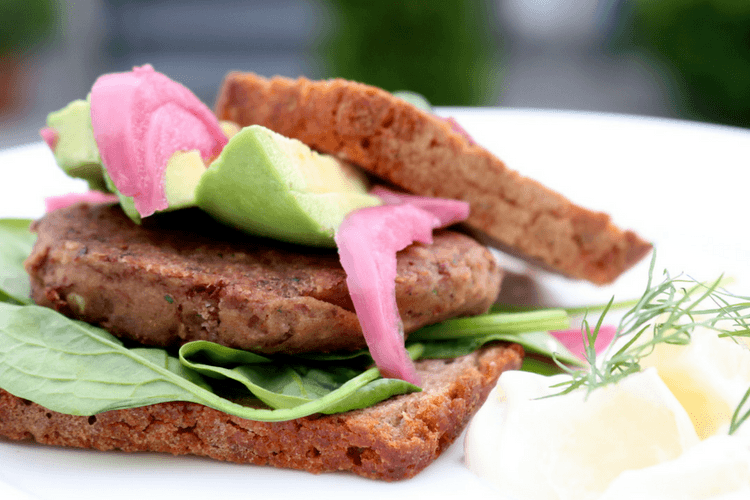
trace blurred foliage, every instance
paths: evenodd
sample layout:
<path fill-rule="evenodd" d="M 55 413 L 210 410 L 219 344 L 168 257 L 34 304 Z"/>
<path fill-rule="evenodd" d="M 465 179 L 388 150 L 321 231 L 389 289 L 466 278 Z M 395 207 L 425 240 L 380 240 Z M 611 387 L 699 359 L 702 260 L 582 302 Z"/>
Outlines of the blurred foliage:
<path fill-rule="evenodd" d="M 684 112 L 694 118 L 739 126 L 750 127 L 750 0 L 633 0 L 631 24 L 633 41 L 659 58 L 673 71 L 678 93 L 676 99 Z"/>
<path fill-rule="evenodd" d="M 500 79 L 497 62 L 500 42 L 493 30 L 493 2 L 474 0 L 429 1 L 413 0 L 382 0 L 375 2 L 364 2 L 357 0 L 328 0 L 336 17 L 330 38 L 323 45 L 323 56 L 326 74 L 371 84 L 390 91 L 409 90 L 422 94 L 434 105 L 478 105 L 493 102 Z"/>
<path fill-rule="evenodd" d="M 19 54 L 26 52 L 45 39 L 53 32 L 56 14 L 56 6 L 54 0 L 0 0 L 0 55 L 12 53 Z"/>

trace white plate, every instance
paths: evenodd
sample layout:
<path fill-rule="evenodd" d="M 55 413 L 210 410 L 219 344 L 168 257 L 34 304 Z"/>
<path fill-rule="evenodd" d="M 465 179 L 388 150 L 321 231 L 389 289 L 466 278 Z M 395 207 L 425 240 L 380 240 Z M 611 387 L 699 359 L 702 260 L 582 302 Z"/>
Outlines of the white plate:
<path fill-rule="evenodd" d="M 700 280 L 715 278 L 724 271 L 737 279 L 736 286 L 750 296 L 750 265 L 746 256 L 750 235 L 744 224 L 747 202 L 747 171 L 750 166 L 750 131 L 681 121 L 585 113 L 491 109 L 442 109 L 438 113 L 455 117 L 477 141 L 501 157 L 510 167 L 563 193 L 581 205 L 609 213 L 619 226 L 635 229 L 658 248 L 657 271 L 685 272 Z M 463 467 L 460 439 L 441 458 L 414 479 L 393 484 L 370 481 L 344 474 L 312 475 L 299 472 L 220 463 L 205 459 L 147 454 L 105 453 L 48 447 L 0 440 L 0 479 L 9 485 L 6 492 L 0 483 L 0 494 L 4 499 L 27 498 L 54 499 L 129 499 L 138 494 L 148 498 L 204 498 L 273 496 L 315 498 L 372 498 L 393 495 L 400 497 L 412 494 L 480 498 L 494 495 L 486 484 Z M 66 178 L 56 167 L 46 146 L 39 143 L 0 152 L 0 217 L 37 217 L 43 213 L 43 197 L 86 189 L 84 183 Z M 639 295 L 645 285 L 648 262 L 643 262 L 621 278 L 615 286 L 600 287 L 574 282 L 507 260 L 513 270 L 533 276 L 538 284 L 541 299 L 545 304 L 580 305 L 605 302 L 613 295 L 622 300 Z"/>

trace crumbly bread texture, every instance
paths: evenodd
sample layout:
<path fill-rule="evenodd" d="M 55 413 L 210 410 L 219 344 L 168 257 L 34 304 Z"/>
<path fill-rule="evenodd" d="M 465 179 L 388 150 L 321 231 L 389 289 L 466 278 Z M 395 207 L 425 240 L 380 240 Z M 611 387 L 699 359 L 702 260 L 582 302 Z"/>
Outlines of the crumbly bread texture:
<path fill-rule="evenodd" d="M 79 205 L 51 212 L 31 227 L 39 235 L 25 266 L 31 279 L 32 297 L 37 304 L 56 309 L 68 316 L 101 326 L 116 336 L 155 346 L 175 346 L 191 340 L 209 340 L 233 347 L 265 353 L 352 350 L 366 346 L 348 291 L 336 250 L 301 247 L 237 233 L 215 222 L 199 210 L 185 210 L 150 217 L 140 226 L 133 224 L 116 205 Z M 456 316 L 484 314 L 499 294 L 501 271 L 488 250 L 467 236 L 449 231 L 436 232 L 432 245 L 414 244 L 397 254 L 396 297 L 406 332 Z"/>
<path fill-rule="evenodd" d="M 375 87 L 339 79 L 323 81 L 277 77 L 267 79 L 251 73 L 230 73 L 225 79 L 217 100 L 216 111 L 219 119 L 233 121 L 242 126 L 260 124 L 286 136 L 295 138 L 322 152 L 336 155 L 405 190 L 422 195 L 460 199 L 470 203 L 472 212 L 466 224 L 490 237 L 500 249 L 527 258 L 566 275 L 600 284 L 610 283 L 648 253 L 652 246 L 630 231 L 623 231 L 612 224 L 608 214 L 593 212 L 575 205 L 564 197 L 506 167 L 504 163 L 485 149 L 453 130 L 448 122 L 421 110 Z"/>
<path fill-rule="evenodd" d="M 502 371 L 520 368 L 523 351 L 519 346 L 494 344 L 469 355 L 451 360 L 426 360 L 417 362 L 417 370 L 423 382 L 423 392 L 394 397 L 370 408 L 333 415 L 316 415 L 286 422 L 270 423 L 251 421 L 231 416 L 195 403 L 173 402 L 132 409 L 116 410 L 93 416 L 72 416 L 54 412 L 0 390 L 0 435 L 16 440 L 34 440 L 40 443 L 102 450 L 145 451 L 200 455 L 227 461 L 305 470 L 313 473 L 347 471 L 370 478 L 391 481 L 412 477 L 437 458 L 460 433 L 472 415 L 482 404 Z"/>

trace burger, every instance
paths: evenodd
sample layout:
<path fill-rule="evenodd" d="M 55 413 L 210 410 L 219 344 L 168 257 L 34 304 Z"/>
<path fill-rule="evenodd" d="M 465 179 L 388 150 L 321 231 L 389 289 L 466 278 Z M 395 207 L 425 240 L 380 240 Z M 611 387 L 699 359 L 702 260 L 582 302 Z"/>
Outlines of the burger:
<path fill-rule="evenodd" d="M 370 478 L 396 480 L 411 477 L 432 462 L 459 434 L 504 370 L 521 368 L 523 348 L 482 333 L 447 340 L 424 333 L 430 326 L 486 313 L 498 296 L 503 274 L 490 252 L 476 238 L 569 276 L 601 284 L 610 282 L 648 253 L 650 246 L 633 233 L 616 228 L 605 214 L 591 212 L 511 170 L 474 141 L 459 126 L 380 89 L 342 80 L 316 82 L 231 73 L 221 87 L 214 116 L 181 86 L 145 66 L 125 74 L 105 75 L 93 86 L 90 98 L 52 119 L 42 134 L 63 169 L 112 194 L 58 207 L 30 226 L 37 239 L 24 265 L 30 279 L 30 297 L 8 295 L 0 309 L 0 435 L 62 446 L 204 455 L 221 460 L 294 468 L 313 472 L 348 471 Z M 294 171 L 299 162 L 316 165 L 313 170 Z"/>

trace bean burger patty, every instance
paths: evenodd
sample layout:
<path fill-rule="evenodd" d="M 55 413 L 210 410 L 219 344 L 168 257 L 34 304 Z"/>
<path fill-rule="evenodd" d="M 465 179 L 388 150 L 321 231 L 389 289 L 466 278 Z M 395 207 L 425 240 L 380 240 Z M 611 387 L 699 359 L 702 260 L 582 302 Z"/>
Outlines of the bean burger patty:
<path fill-rule="evenodd" d="M 352 350 L 366 347 L 353 307 L 336 250 L 302 247 L 242 234 L 223 227 L 198 210 L 183 210 L 151 217 L 139 226 L 128 219 L 118 206 L 82 204 L 52 212 L 31 226 L 39 237 L 25 266 L 30 276 L 34 302 L 55 309 L 68 316 L 101 326 L 117 336 L 149 345 L 168 347 L 194 340 L 207 340 L 260 353 Z M 484 313 L 498 296 L 502 273 L 489 251 L 471 238 L 452 231 L 435 232 L 433 245 L 414 244 L 397 254 L 396 298 L 406 333 L 447 318 Z"/>

